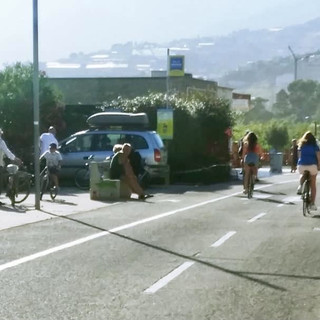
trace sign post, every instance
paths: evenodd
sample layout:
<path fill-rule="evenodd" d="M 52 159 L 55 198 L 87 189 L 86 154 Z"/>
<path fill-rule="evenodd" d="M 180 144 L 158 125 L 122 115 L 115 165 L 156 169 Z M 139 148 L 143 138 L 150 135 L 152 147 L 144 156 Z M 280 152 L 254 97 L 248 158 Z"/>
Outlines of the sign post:
<path fill-rule="evenodd" d="M 163 140 L 172 140 L 173 138 L 173 109 L 171 108 L 159 108 L 157 111 L 157 132 Z"/>

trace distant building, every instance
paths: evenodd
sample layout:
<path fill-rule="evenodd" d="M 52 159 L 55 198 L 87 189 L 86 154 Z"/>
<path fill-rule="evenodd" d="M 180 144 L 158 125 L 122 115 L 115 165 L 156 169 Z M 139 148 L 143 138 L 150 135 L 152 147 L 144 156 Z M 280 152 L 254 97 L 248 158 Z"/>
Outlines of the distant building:
<path fill-rule="evenodd" d="M 100 106 L 103 102 L 115 99 L 119 96 L 130 99 L 147 94 L 151 92 L 156 92 L 165 93 L 167 90 L 167 79 L 161 71 L 157 71 L 160 73 L 154 73 L 152 77 L 134 77 L 112 78 L 49 78 L 49 83 L 56 87 L 62 92 L 65 106 L 77 106 L 81 105 L 90 106 Z M 217 82 L 193 78 L 191 74 L 186 74 L 181 77 L 169 77 L 169 91 L 172 92 L 176 91 L 180 92 L 205 91 L 211 91 L 216 93 L 223 98 L 228 97 L 232 95 L 232 89 L 228 88 L 219 88 Z"/>
<path fill-rule="evenodd" d="M 242 94 L 233 92 L 232 95 L 232 103 L 231 110 L 235 111 L 239 111 L 246 112 L 250 110 L 252 108 L 251 103 L 251 95 L 249 94 Z"/>

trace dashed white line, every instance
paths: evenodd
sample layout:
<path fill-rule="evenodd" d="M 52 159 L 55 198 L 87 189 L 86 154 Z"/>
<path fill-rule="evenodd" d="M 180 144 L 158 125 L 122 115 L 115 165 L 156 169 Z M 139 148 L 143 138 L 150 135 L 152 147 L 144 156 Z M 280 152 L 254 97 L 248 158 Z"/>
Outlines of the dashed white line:
<path fill-rule="evenodd" d="M 316 231 L 320 231 L 320 228 L 316 227 L 312 230 Z"/>
<path fill-rule="evenodd" d="M 211 245 L 211 247 L 219 247 L 221 245 L 236 233 L 236 231 L 231 231 L 229 232 L 222 237 Z"/>
<path fill-rule="evenodd" d="M 251 223 L 257 220 L 266 215 L 266 213 L 261 213 L 248 220 L 248 223 Z"/>
<path fill-rule="evenodd" d="M 155 283 L 150 287 L 143 292 L 145 293 L 152 294 L 154 293 L 166 285 L 171 281 L 181 274 L 183 272 L 193 265 L 196 262 L 193 262 L 189 261 L 191 262 L 186 262 L 181 265 L 177 268 L 161 279 Z"/>

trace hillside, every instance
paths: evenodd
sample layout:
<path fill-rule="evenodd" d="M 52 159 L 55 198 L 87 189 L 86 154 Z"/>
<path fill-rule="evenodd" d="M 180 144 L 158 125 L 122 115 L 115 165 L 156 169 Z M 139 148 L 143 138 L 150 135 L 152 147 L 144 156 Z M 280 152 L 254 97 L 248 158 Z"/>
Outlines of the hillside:
<path fill-rule="evenodd" d="M 297 57 L 310 53 L 317 53 L 308 58 L 298 61 L 298 78 L 309 78 L 319 80 L 320 57 L 318 53 L 320 40 L 320 18 L 299 25 L 295 25 L 281 29 L 263 30 L 241 30 L 222 37 L 212 37 L 175 40 L 165 44 L 149 43 L 137 43 L 115 44 L 108 50 L 103 50 L 86 54 L 82 53 L 73 53 L 67 58 L 51 63 L 41 63 L 41 69 L 45 70 L 50 77 L 133 77 L 150 76 L 152 70 L 166 70 L 167 47 L 171 54 L 185 54 L 186 71 L 193 74 L 193 76 L 218 81 L 220 85 L 229 86 L 239 90 L 271 99 L 279 88 L 285 87 L 294 78 L 294 61 L 292 55 L 288 49 L 289 44 Z"/>

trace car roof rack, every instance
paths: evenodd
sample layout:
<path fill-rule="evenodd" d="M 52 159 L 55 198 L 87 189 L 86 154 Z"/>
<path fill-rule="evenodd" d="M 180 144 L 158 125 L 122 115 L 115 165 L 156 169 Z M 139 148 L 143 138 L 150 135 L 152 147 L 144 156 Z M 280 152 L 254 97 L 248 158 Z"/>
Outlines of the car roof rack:
<path fill-rule="evenodd" d="M 112 112 L 99 112 L 101 113 L 96 113 L 87 118 L 87 122 L 91 130 L 92 129 L 109 129 L 122 130 L 126 129 L 135 130 L 147 130 L 149 127 L 149 121 L 148 117 L 146 113 L 134 113 Z"/>

